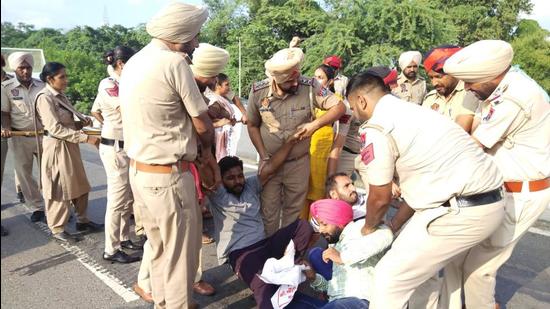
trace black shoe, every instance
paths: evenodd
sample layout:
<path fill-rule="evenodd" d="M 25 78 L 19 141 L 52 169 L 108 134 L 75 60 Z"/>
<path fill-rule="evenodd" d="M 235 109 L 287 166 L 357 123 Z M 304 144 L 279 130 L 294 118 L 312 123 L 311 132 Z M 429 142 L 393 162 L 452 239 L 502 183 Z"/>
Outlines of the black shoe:
<path fill-rule="evenodd" d="M 45 217 L 45 212 L 41 210 L 38 210 L 33 212 L 30 218 L 31 222 L 34 222 L 43 221 Z"/>
<path fill-rule="evenodd" d="M 142 250 L 143 248 L 143 246 L 133 242 L 131 240 L 127 240 L 125 241 L 121 241 L 120 244 L 122 248 L 134 250 Z"/>
<path fill-rule="evenodd" d="M 19 200 L 19 202 L 24 204 L 25 203 L 25 199 L 23 194 L 20 190 L 18 193 L 17 191 L 17 197 Z"/>
<path fill-rule="evenodd" d="M 3 237 L 9 235 L 9 233 L 7 229 L 5 229 L 2 225 L 1 227 L 1 236 Z"/>
<path fill-rule="evenodd" d="M 140 246 L 143 248 L 144 244 L 145 243 L 147 239 L 146 235 L 142 234 L 144 235 L 139 235 L 135 237 L 137 238 L 134 242 L 133 240 L 133 244 Z"/>
<path fill-rule="evenodd" d="M 103 254 L 103 259 L 108 261 L 122 263 L 131 263 L 136 262 L 141 260 L 141 257 L 137 256 L 132 256 L 127 254 L 123 251 L 121 250 L 117 250 L 116 254 L 110 255 L 106 253 Z"/>
<path fill-rule="evenodd" d="M 52 237 L 56 240 L 63 243 L 72 243 L 77 242 L 82 240 L 82 238 L 78 235 L 66 233 L 65 231 L 60 233 L 54 234 L 52 234 Z"/>
<path fill-rule="evenodd" d="M 84 223 L 76 223 L 76 230 L 79 231 L 95 232 L 103 230 L 104 225 L 102 224 L 95 223 L 91 221 Z"/>

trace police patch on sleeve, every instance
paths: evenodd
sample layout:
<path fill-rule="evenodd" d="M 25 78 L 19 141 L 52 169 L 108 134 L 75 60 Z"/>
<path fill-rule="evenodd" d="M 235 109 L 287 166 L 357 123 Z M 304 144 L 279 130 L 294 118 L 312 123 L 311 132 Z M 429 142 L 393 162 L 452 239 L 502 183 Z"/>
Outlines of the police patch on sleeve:
<path fill-rule="evenodd" d="M 109 96 L 114 97 L 118 97 L 119 93 L 119 88 L 117 84 L 116 84 L 111 88 L 106 88 L 105 90 Z"/>
<path fill-rule="evenodd" d="M 374 148 L 373 143 L 371 143 L 362 149 L 361 150 L 361 159 L 364 164 L 367 165 L 374 160 L 375 156 L 374 155 Z"/>
<path fill-rule="evenodd" d="M 327 96 L 329 92 L 328 88 L 324 87 L 320 87 L 319 92 L 318 90 L 317 96 L 324 97 L 326 97 Z"/>

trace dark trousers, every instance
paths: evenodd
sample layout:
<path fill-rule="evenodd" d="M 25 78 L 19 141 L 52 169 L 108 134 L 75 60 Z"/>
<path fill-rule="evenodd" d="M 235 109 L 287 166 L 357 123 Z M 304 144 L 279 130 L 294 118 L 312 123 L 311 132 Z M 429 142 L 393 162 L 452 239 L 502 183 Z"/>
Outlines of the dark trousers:
<path fill-rule="evenodd" d="M 267 259 L 272 258 L 280 259 L 284 254 L 286 248 L 291 239 L 293 240 L 296 250 L 296 258 L 304 254 L 310 240 L 313 230 L 309 223 L 304 220 L 296 220 L 295 222 L 279 230 L 269 237 L 265 239 L 247 247 L 233 251 L 229 253 L 229 262 L 236 275 L 247 284 L 249 288 L 253 291 L 256 302 L 259 309 L 272 308 L 271 302 L 271 298 L 275 293 L 279 286 L 263 282 L 256 274 L 260 273 Z"/>

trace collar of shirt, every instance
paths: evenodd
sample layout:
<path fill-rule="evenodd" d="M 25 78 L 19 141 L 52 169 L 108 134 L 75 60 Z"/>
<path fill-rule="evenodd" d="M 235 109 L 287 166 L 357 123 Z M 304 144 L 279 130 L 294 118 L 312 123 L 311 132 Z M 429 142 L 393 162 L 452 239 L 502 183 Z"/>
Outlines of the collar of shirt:
<path fill-rule="evenodd" d="M 404 83 L 411 83 L 413 85 L 422 81 L 422 79 L 418 78 L 418 74 L 417 73 L 417 78 L 412 82 L 405 76 L 403 72 L 400 75 L 398 80 L 402 81 Z"/>
<path fill-rule="evenodd" d="M 493 92 L 485 101 L 486 102 L 490 104 L 495 105 L 499 104 L 502 100 L 503 93 L 506 91 L 511 81 L 510 72 L 512 72 L 512 69 L 510 69 L 494 91 Z"/>
<path fill-rule="evenodd" d="M 447 99 L 444 95 L 438 94 L 440 93 L 436 91 L 435 95 L 436 95 L 437 98 L 440 98 L 446 101 L 447 102 L 451 100 L 457 93 L 465 90 L 464 87 L 464 82 L 460 80 L 459 80 L 456 86 Z"/>
<path fill-rule="evenodd" d="M 25 88 L 29 90 L 33 87 L 37 87 L 37 81 L 33 78 L 32 77 L 31 81 L 29 85 L 29 88 L 27 88 L 22 84 L 20 82 L 17 78 L 14 78 L 14 87 L 16 88 L 21 87 Z"/>
<path fill-rule="evenodd" d="M 48 84 L 46 84 L 46 88 L 55 96 L 57 97 L 59 96 L 63 96 L 63 94 L 56 90 Z"/>

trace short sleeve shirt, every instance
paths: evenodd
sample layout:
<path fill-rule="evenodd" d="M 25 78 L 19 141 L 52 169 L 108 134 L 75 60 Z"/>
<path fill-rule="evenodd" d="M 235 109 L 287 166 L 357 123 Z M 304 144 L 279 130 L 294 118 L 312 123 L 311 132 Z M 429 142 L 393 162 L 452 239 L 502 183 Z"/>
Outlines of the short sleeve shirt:
<path fill-rule="evenodd" d="M 401 73 L 398 78 L 397 82 L 398 86 L 392 90 L 393 94 L 405 101 L 415 103 L 421 105 L 427 91 L 426 88 L 426 83 L 424 79 L 417 77 L 416 81 L 411 82 Z"/>
<path fill-rule="evenodd" d="M 293 134 L 303 125 L 311 121 L 313 116 L 312 112 L 313 108 L 319 108 L 326 111 L 341 102 L 331 91 L 323 87 L 314 79 L 304 77 L 300 77 L 298 89 L 297 93 L 293 95 L 285 95 L 281 97 L 277 96 L 273 90 L 273 86 L 269 80 L 265 80 L 254 84 L 250 93 L 247 113 L 249 123 L 260 128 L 262 139 L 269 154 L 273 155 L 283 144 L 289 136 Z M 288 158 L 296 158 L 304 155 L 309 152 L 310 139 L 306 139 L 296 144 L 291 151 Z"/>
<path fill-rule="evenodd" d="M 10 114 L 11 126 L 15 129 L 25 131 L 30 130 L 34 130 L 35 104 L 35 99 L 39 92 L 43 89 L 45 85 L 43 82 L 33 78 L 29 88 L 27 88 L 20 83 L 15 77 L 2 83 L 3 87 L 5 87 L 5 93 L 7 97 L 7 104 L 2 104 L 2 111 Z M 37 123 L 40 127 L 37 129 L 41 129 L 41 124 Z"/>
<path fill-rule="evenodd" d="M 422 107 L 406 102 L 387 94 L 376 104 L 372 117 L 361 127 L 361 135 L 364 142 L 360 157 L 366 166 L 370 185 L 384 185 L 391 182 L 395 174 L 399 177 L 402 196 L 412 208 L 417 209 L 438 207 L 454 196 L 466 196 L 489 191 L 498 188 L 502 185 L 502 176 L 496 165 L 471 138 L 466 132 L 446 119 Z"/>
<path fill-rule="evenodd" d="M 526 181 L 543 179 L 550 176 L 550 105 L 547 93 L 534 81 L 521 70 L 512 67 L 488 99 L 481 103 L 480 124 L 472 134 L 481 144 L 487 148 L 504 175 L 505 181 Z"/>
<path fill-rule="evenodd" d="M 102 80 L 99 85 L 97 95 L 93 106 L 92 111 L 100 111 L 104 119 L 101 136 L 105 138 L 117 140 L 123 140 L 122 119 L 119 107 L 120 107 L 119 94 L 119 84 L 115 77 L 109 77 Z"/>
<path fill-rule="evenodd" d="M 216 243 L 218 260 L 221 265 L 226 262 L 229 254 L 232 251 L 244 248 L 262 240 L 265 238 L 264 225 L 261 217 L 260 206 L 260 202 L 261 184 L 258 175 L 246 177 L 244 189 L 239 197 L 227 191 L 224 186 L 220 186 L 216 192 L 209 196 L 215 229 L 214 236 Z"/>
<path fill-rule="evenodd" d="M 149 164 L 171 164 L 181 160 L 193 161 L 197 154 L 197 137 L 190 117 L 196 117 L 207 111 L 207 107 L 197 86 L 190 68 L 184 56 L 180 53 L 169 50 L 160 40 L 154 39 L 150 43 L 137 53 L 126 63 L 121 75 L 119 95 L 120 99 L 125 147 L 129 157 L 135 160 Z"/>
<path fill-rule="evenodd" d="M 457 85 L 450 95 L 448 99 L 443 95 L 440 95 L 436 90 L 432 90 L 425 98 L 421 106 L 437 111 L 441 114 L 448 117 L 454 121 L 457 121 L 458 116 L 465 115 L 474 115 L 479 105 L 480 101 L 471 92 L 464 90 L 464 81 L 459 81 Z"/>

